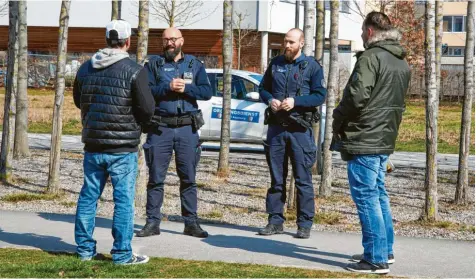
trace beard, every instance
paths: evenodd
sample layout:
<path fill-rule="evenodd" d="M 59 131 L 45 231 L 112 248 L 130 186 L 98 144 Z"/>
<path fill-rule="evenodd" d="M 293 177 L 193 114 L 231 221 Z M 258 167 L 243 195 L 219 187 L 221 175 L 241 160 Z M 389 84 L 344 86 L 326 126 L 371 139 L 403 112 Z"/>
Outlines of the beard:
<path fill-rule="evenodd" d="M 299 49 L 293 51 L 292 49 L 286 49 L 284 54 L 286 59 L 288 62 L 292 62 L 294 58 L 297 54 L 299 51 Z"/>
<path fill-rule="evenodd" d="M 177 55 L 181 53 L 181 46 L 174 46 L 176 47 L 166 46 L 168 47 L 164 47 L 164 55 L 167 61 L 168 60 L 174 60 Z"/>

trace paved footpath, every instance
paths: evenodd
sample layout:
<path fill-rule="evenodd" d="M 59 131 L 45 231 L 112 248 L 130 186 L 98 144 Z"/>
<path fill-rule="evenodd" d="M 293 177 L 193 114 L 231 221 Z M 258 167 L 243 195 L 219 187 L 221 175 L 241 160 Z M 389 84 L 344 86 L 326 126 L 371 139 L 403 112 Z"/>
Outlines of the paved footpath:
<path fill-rule="evenodd" d="M 201 225 L 211 234 L 205 240 L 182 235 L 183 224 L 167 221 L 162 223 L 162 235 L 145 238 L 133 238 L 133 248 L 136 252 L 156 257 L 167 257 L 181 259 L 265 264 L 337 271 L 343 271 L 350 255 L 361 251 L 360 234 L 333 233 L 313 231 L 310 240 L 292 238 L 294 231 L 288 231 L 284 234 L 265 237 L 256 235 L 259 228 L 208 224 Z M 391 276 L 464 278 L 475 278 L 475 250 L 474 241 L 456 241 L 400 237 L 396 237 L 395 253 L 397 262 L 391 266 Z M 7 247 L 33 248 L 74 252 L 75 248 L 74 235 L 74 216 L 70 215 L 5 211 L 0 211 L 0 248 Z M 95 237 L 98 242 L 98 253 L 109 253 L 112 246 L 111 219 L 98 217 L 96 223 Z M 139 230 L 144 224 L 145 220 L 135 220 L 135 230 Z"/>
<path fill-rule="evenodd" d="M 425 168 L 426 156 L 424 152 L 396 152 L 389 157 L 396 167 L 415 168 Z M 259 158 L 264 159 L 263 152 L 263 146 L 258 144 L 232 143 L 229 149 L 234 153 L 231 156 L 246 158 Z M 437 154 L 438 169 L 446 171 L 457 171 L 458 167 L 458 154 Z M 30 148 L 39 149 L 49 149 L 51 141 L 51 134 L 36 134 L 30 133 L 28 135 Z M 63 135 L 62 140 L 61 149 L 76 152 L 83 152 L 83 144 L 80 136 Z M 218 142 L 204 142 L 202 146 L 207 151 L 218 151 L 220 143 Z M 344 164 L 337 152 L 333 152 L 333 162 L 336 164 Z M 471 155 L 468 160 L 469 168 L 474 170 L 475 166 L 475 156 Z M 202 156 L 218 156 L 218 152 L 204 152 Z M 239 151 L 240 153 L 233 152 L 235 151 Z"/>

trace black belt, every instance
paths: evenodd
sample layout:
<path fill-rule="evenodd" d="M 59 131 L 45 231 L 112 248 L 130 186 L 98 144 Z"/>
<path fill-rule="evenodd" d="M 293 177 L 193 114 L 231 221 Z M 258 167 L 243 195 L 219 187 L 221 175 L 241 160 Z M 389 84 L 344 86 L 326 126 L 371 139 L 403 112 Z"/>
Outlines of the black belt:
<path fill-rule="evenodd" d="M 152 117 L 152 121 L 161 124 L 165 124 L 169 126 L 179 127 L 180 126 L 192 125 L 193 121 L 192 120 L 192 116 L 190 115 L 185 115 L 187 116 L 170 117 L 158 116 L 154 116 Z"/>

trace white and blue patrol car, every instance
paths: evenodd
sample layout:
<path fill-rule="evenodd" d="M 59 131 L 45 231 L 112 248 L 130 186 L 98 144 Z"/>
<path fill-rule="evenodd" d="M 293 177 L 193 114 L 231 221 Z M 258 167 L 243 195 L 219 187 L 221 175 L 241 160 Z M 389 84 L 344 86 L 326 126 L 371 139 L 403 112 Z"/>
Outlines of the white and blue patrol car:
<path fill-rule="evenodd" d="M 260 143 L 266 138 L 267 126 L 264 125 L 264 112 L 267 107 L 265 103 L 260 100 L 258 89 L 261 80 L 263 76 L 261 74 L 239 70 L 232 70 L 232 85 L 231 116 L 230 126 L 231 130 L 231 140 L 235 142 L 253 142 Z M 201 129 L 200 137 L 204 140 L 220 140 L 223 97 L 223 69 L 206 69 L 207 74 L 212 88 L 212 98 L 207 101 L 197 101 L 200 109 L 201 109 L 205 120 L 205 124 Z"/>

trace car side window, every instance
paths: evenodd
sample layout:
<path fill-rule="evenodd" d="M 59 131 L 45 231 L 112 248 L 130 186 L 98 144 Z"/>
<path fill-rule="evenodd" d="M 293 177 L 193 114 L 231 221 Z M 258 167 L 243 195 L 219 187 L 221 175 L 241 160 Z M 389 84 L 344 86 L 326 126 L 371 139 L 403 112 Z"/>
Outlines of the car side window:
<path fill-rule="evenodd" d="M 207 73 L 208 78 L 212 89 L 212 96 L 217 96 L 217 89 L 216 74 L 214 73 Z"/>
<path fill-rule="evenodd" d="M 232 97 L 233 99 L 244 100 L 246 95 L 246 89 L 244 85 L 243 79 L 237 76 L 232 75 Z"/>
<path fill-rule="evenodd" d="M 232 82 L 231 86 L 232 91 L 231 98 L 239 100 L 245 100 L 247 93 L 252 92 L 258 92 L 258 87 L 254 83 L 236 75 L 232 75 Z M 214 81 L 216 90 L 214 92 L 214 96 L 221 97 L 223 96 L 223 74 L 216 74 L 214 77 Z M 213 82 L 211 78 L 210 77 L 210 82 Z"/>

